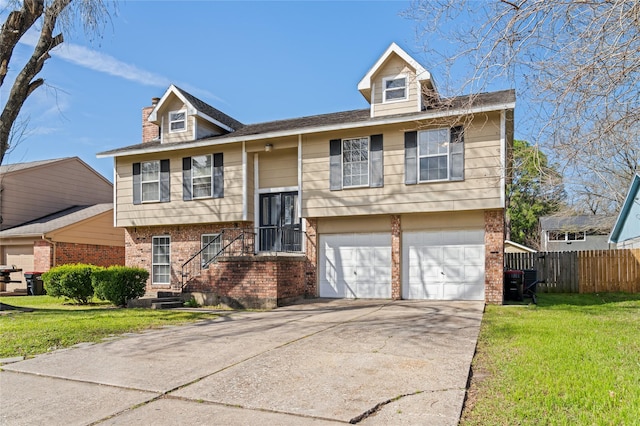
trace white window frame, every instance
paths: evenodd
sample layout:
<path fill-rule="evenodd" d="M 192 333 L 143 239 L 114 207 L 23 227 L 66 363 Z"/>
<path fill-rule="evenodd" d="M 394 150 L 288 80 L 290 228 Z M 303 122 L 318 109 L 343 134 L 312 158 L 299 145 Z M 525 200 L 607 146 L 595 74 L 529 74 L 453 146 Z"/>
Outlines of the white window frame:
<path fill-rule="evenodd" d="M 151 266 L 152 285 L 171 285 L 171 237 L 168 235 L 163 235 L 161 236 L 153 236 L 152 239 L 151 261 L 152 267 Z M 167 243 L 166 245 L 167 249 L 167 256 L 168 262 L 164 262 L 160 263 L 155 261 L 156 255 L 155 250 L 157 246 L 156 243 L 159 239 L 166 239 Z M 164 281 L 160 282 L 156 281 L 156 266 L 164 266 L 168 267 L 168 281 Z"/>
<path fill-rule="evenodd" d="M 548 239 L 549 242 L 582 242 L 586 241 L 586 231 L 576 231 L 578 232 L 570 231 L 547 231 Z M 581 235 L 583 237 L 574 239 L 569 239 L 569 234 Z M 551 238 L 553 234 L 563 235 L 563 239 L 555 239 Z"/>
<path fill-rule="evenodd" d="M 355 137 L 353 138 L 348 138 L 342 139 L 341 144 L 341 160 L 342 188 L 354 188 L 369 187 L 370 173 L 370 137 Z M 345 184 L 345 175 L 344 171 L 345 165 L 345 142 L 355 140 L 366 140 L 366 149 L 367 155 L 366 166 L 367 164 L 366 179 L 367 179 L 366 183 L 354 184 L 349 185 Z M 363 161 L 358 161 L 359 163 Z"/>
<path fill-rule="evenodd" d="M 201 249 L 203 249 L 208 242 L 205 243 L 205 238 L 208 238 L 210 241 L 220 236 L 220 233 L 215 233 L 213 234 L 201 234 Z M 221 241 L 219 238 L 217 243 L 209 246 L 210 250 L 213 246 L 215 252 L 212 256 L 219 252 L 222 247 Z M 201 254 L 201 267 L 203 267 L 205 262 L 205 250 Z M 207 253 L 207 256 L 211 254 Z"/>
<path fill-rule="evenodd" d="M 191 191 L 193 199 L 197 199 L 212 198 L 214 190 L 213 185 L 214 184 L 213 179 L 213 154 L 204 154 L 204 155 L 191 156 Z M 195 159 L 199 157 L 207 157 L 210 165 L 209 170 L 208 176 L 196 176 L 195 172 L 196 168 Z M 194 186 L 194 181 L 199 180 L 203 180 L 208 177 L 210 186 L 210 190 L 208 195 L 204 195 L 196 196 L 196 192 Z"/>
<path fill-rule="evenodd" d="M 409 89 L 408 78 L 406 74 L 400 74 L 393 77 L 387 77 L 383 78 L 382 85 L 382 103 L 390 103 L 406 101 L 409 95 Z M 404 97 L 400 98 L 387 99 L 387 93 L 390 91 L 394 91 L 404 89 Z M 387 82 L 390 81 L 399 80 L 404 78 L 404 86 L 401 87 L 387 88 Z"/>
<path fill-rule="evenodd" d="M 151 203 L 160 202 L 160 185 L 161 167 L 159 159 L 154 161 L 148 161 L 140 163 L 140 192 L 140 197 L 141 203 Z M 157 167 L 157 179 L 151 180 L 145 180 L 144 167 L 145 164 L 151 164 L 155 163 Z M 145 199 L 145 192 L 144 190 L 145 184 L 153 184 L 157 184 L 157 197 L 152 199 Z"/>
<path fill-rule="evenodd" d="M 179 133 L 187 131 L 187 113 L 186 109 L 181 109 L 183 110 L 170 111 L 168 115 L 169 121 L 169 133 Z M 175 131 L 172 127 L 174 123 L 180 123 L 178 122 L 183 122 L 185 126 L 181 129 L 177 129 Z M 181 114 L 179 113 L 184 113 L 184 118 L 178 120 L 172 119 L 173 114 Z"/>
<path fill-rule="evenodd" d="M 420 131 L 419 130 L 417 137 L 417 177 L 419 183 L 440 182 L 445 182 L 451 180 L 451 135 L 451 128 L 438 128 Z M 446 145 L 447 149 L 446 153 L 430 154 L 421 154 L 420 135 L 429 132 L 442 132 L 440 131 L 447 130 L 447 138 Z M 442 157 L 446 157 L 447 163 L 446 167 L 447 173 L 447 177 L 443 179 L 427 179 L 425 180 L 421 179 L 421 159 L 425 158 Z"/>

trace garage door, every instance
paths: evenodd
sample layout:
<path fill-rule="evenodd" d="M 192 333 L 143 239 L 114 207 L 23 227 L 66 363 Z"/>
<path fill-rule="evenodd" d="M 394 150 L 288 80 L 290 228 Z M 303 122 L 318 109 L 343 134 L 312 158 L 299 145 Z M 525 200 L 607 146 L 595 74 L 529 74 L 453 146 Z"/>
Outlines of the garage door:
<path fill-rule="evenodd" d="M 391 238 L 389 234 L 336 234 L 334 235 L 320 235 L 319 289 L 320 297 L 337 298 L 391 298 Z"/>
<path fill-rule="evenodd" d="M 402 241 L 403 277 L 402 295 L 404 299 L 466 300 L 484 300 L 484 230 L 447 230 L 438 231 L 404 232 Z"/>
<path fill-rule="evenodd" d="M 22 245 L 18 246 L 5 246 L 5 258 L 0 261 L 1 264 L 10 265 L 14 265 L 18 268 L 23 270 L 23 272 L 28 271 L 33 271 L 34 267 L 33 245 Z M 11 280 L 22 280 L 26 286 L 22 273 L 15 273 L 11 275 Z"/>

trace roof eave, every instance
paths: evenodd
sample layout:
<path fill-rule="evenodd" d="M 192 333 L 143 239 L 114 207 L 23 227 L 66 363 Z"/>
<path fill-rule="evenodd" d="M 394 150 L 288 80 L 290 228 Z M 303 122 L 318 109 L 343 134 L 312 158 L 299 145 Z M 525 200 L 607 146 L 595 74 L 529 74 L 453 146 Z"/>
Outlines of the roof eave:
<path fill-rule="evenodd" d="M 640 187 L 640 176 L 637 172 L 633 178 L 623 204 L 617 217 L 609 237 L 608 239 L 608 243 L 619 243 L 619 235 L 631 209 L 632 199 L 635 198 L 635 194 L 637 194 Z"/>
<path fill-rule="evenodd" d="M 515 101 L 511 101 L 468 108 L 434 111 L 427 111 L 416 115 L 397 117 L 389 116 L 370 120 L 301 128 L 297 128 L 236 137 L 228 136 L 218 142 L 211 138 L 173 145 L 157 146 L 109 153 L 105 152 L 97 154 L 97 158 L 121 157 L 158 152 L 174 151 L 191 148 L 220 145 L 240 142 L 275 138 L 288 136 L 309 134 L 382 125 L 394 124 L 455 116 L 497 111 L 510 110 L 515 108 Z"/>

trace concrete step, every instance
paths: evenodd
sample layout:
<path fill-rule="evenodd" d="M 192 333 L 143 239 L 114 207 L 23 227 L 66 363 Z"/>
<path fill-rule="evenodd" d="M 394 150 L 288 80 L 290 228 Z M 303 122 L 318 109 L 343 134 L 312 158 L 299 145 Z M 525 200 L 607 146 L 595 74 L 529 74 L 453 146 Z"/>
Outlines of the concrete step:
<path fill-rule="evenodd" d="M 170 298 L 171 299 L 179 299 L 177 300 L 167 300 L 168 298 L 164 299 L 159 299 L 159 301 L 153 302 L 151 304 L 151 308 L 154 309 L 166 309 L 179 308 L 184 307 L 184 303 L 181 299 L 177 298 Z"/>

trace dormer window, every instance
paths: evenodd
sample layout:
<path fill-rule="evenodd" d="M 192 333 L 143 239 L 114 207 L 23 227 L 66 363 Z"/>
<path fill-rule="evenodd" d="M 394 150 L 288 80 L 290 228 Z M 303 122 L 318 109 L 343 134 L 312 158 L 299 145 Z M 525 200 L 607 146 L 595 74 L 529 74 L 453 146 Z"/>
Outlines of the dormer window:
<path fill-rule="evenodd" d="M 169 112 L 169 132 L 172 133 L 186 131 L 186 110 L 182 110 L 180 111 L 175 111 Z"/>
<path fill-rule="evenodd" d="M 401 75 L 396 77 L 383 79 L 383 103 L 401 101 L 407 99 L 407 76 Z"/>

